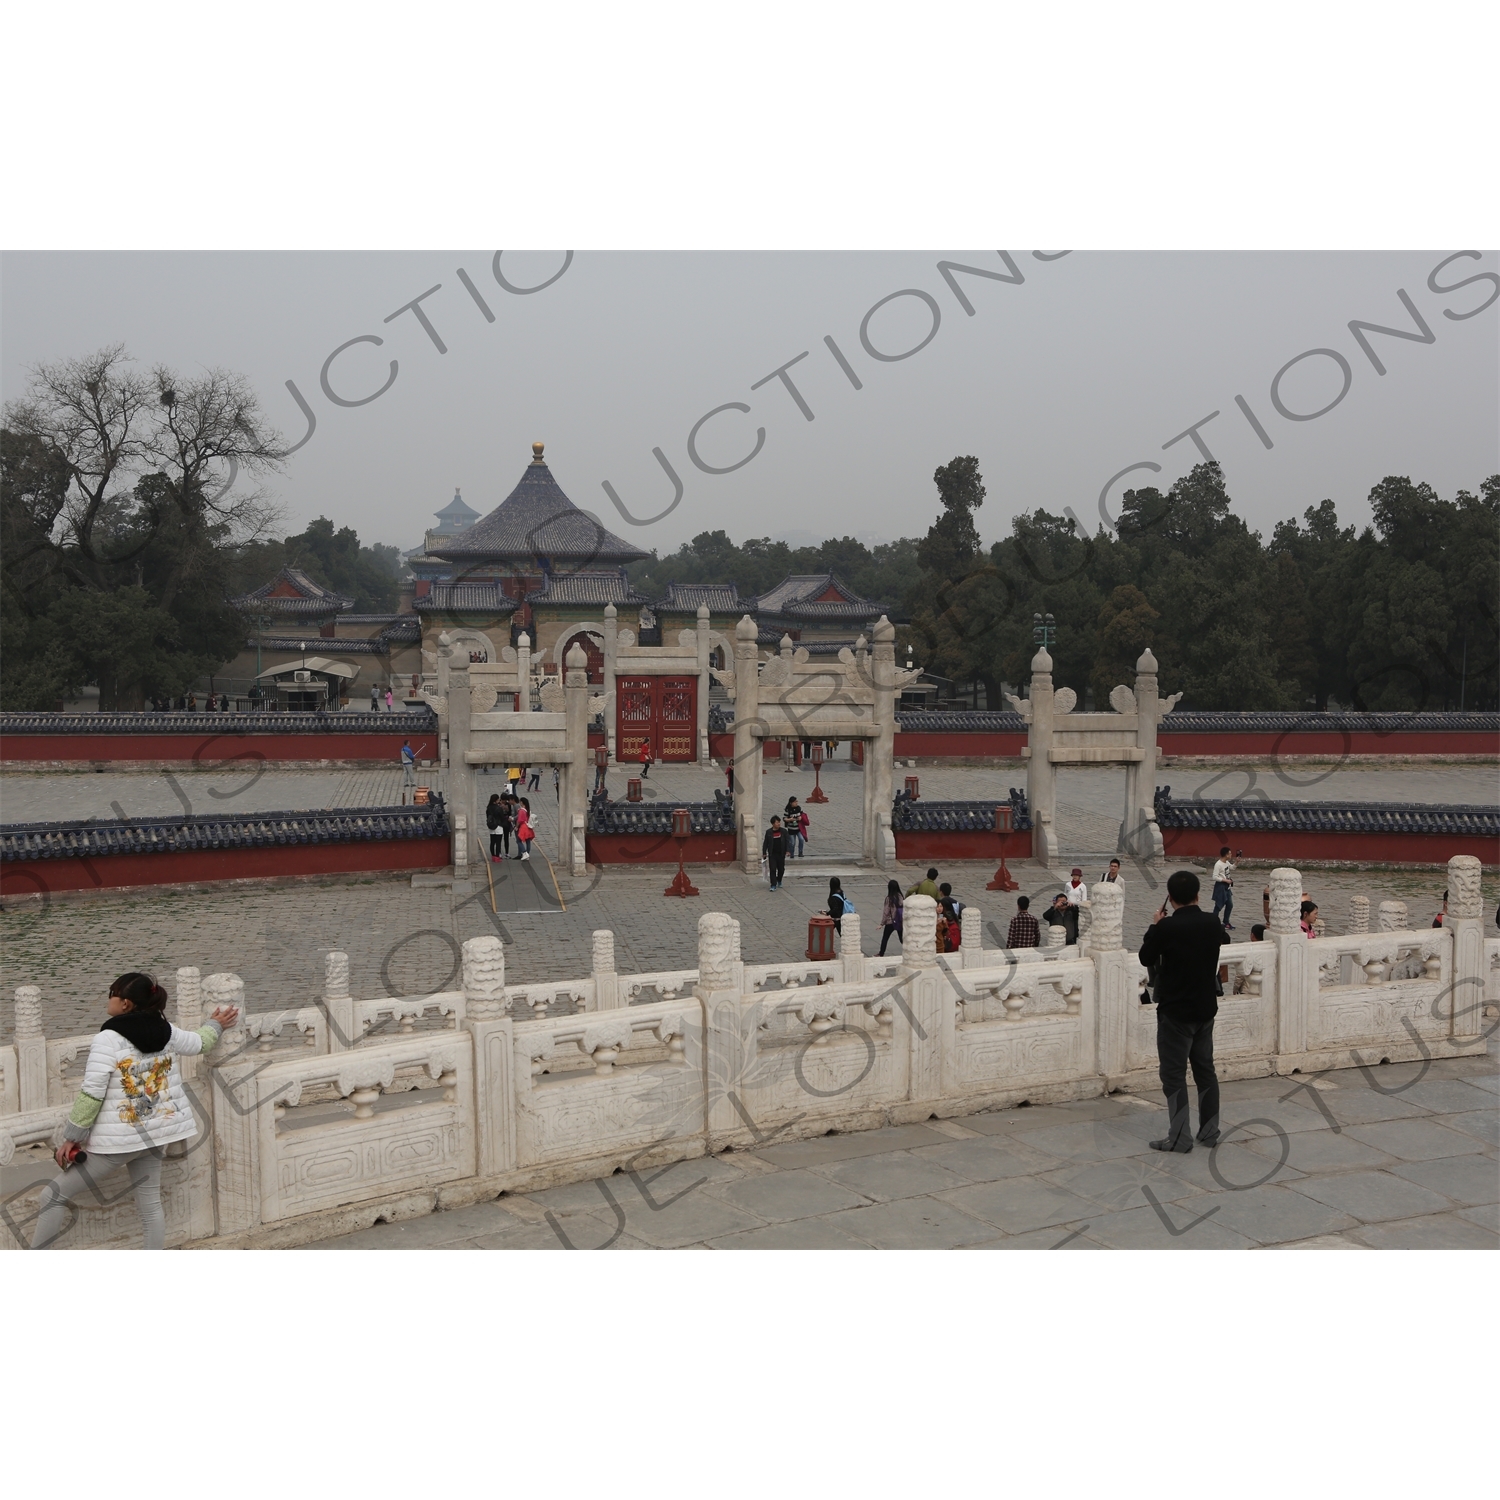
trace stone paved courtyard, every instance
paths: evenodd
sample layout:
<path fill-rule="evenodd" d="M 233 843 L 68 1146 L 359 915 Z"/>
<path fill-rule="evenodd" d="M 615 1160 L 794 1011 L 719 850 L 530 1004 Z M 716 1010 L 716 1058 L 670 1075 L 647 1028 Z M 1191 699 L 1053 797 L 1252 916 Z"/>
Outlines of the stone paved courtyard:
<path fill-rule="evenodd" d="M 745 960 L 769 963 L 804 951 L 808 916 L 825 906 L 828 874 L 839 874 L 863 918 L 865 951 L 876 952 L 885 873 L 854 867 L 863 773 L 843 762 L 823 771 L 831 803 L 810 808 L 814 835 L 805 861 L 792 861 L 785 889 L 776 893 L 726 867 L 693 866 L 699 899 L 664 899 L 671 867 L 620 868 L 574 882 L 541 859 L 492 866 L 495 911 L 483 864 L 475 868 L 475 890 L 419 887 L 404 875 L 112 895 L 6 905 L 0 919 L 0 1038 L 12 1034 L 11 992 L 23 982 L 42 986 L 45 1028 L 54 1037 L 92 1029 L 107 983 L 125 968 L 145 968 L 168 974 L 182 965 L 241 974 L 254 1009 L 285 1008 L 320 991 L 324 953 L 338 947 L 351 954 L 351 984 L 358 995 L 425 993 L 452 983 L 462 940 L 493 932 L 506 942 L 508 971 L 515 981 L 561 979 L 586 970 L 591 930 L 613 929 L 621 972 L 694 966 L 697 916 L 707 909 L 725 910 L 742 922 Z M 0 816 L 7 822 L 61 816 L 170 814 L 192 807 L 259 809 L 390 804 L 401 797 L 399 770 L 243 773 L 235 771 L 187 773 L 29 773 L 0 777 Z M 1494 799 L 1495 770 L 1487 766 L 1299 768 L 1279 780 L 1276 771 L 1194 771 L 1180 778 L 1189 792 L 1202 780 L 1207 795 L 1244 793 L 1249 782 L 1275 796 L 1480 802 Z M 1093 881 L 1113 850 L 1124 778 L 1113 772 L 1078 772 L 1059 779 L 1059 827 L 1069 858 L 1059 871 L 1017 861 L 1012 872 L 1033 899 L 1056 887 L 1075 859 Z M 1342 932 L 1350 894 L 1408 901 L 1415 925 L 1425 925 L 1441 903 L 1442 871 L 1309 871 L 1307 881 L 1332 932 Z M 1023 779 L 1020 771 L 923 767 L 923 796 L 973 798 L 994 794 Z M 983 890 L 992 862 L 946 869 L 958 893 L 984 913 L 987 946 L 1001 946 L 1015 898 Z M 657 767 L 646 790 L 662 800 L 706 800 L 723 781 L 719 772 Z M 1126 932 L 1142 931 L 1160 895 L 1161 870 L 1126 870 Z M 805 800 L 813 773 L 772 770 L 764 777 L 766 817 L 794 791 Z M 532 798 L 540 829 L 537 849 L 555 849 L 555 805 L 547 775 Z M 1262 873 L 1246 869 L 1238 887 L 1240 936 L 1258 916 Z M 1498 891 L 1486 881 L 1484 904 L 1488 934 Z M 611 787 L 618 796 L 624 776 L 611 772 Z M 897 871 L 909 886 L 921 872 Z"/>
<path fill-rule="evenodd" d="M 1160 1096 L 1113 1095 L 1105 1099 L 1032 1107 L 803 1141 L 768 1141 L 758 1148 L 478 1204 L 326 1240 L 319 1249 L 1099 1249 L 1500 1249 L 1500 1069 L 1494 1040 L 1488 1056 L 1340 1070 L 1321 1076 L 1235 1081 L 1223 1085 L 1225 1145 L 1169 1156 L 1148 1149 L 1165 1124 Z"/>

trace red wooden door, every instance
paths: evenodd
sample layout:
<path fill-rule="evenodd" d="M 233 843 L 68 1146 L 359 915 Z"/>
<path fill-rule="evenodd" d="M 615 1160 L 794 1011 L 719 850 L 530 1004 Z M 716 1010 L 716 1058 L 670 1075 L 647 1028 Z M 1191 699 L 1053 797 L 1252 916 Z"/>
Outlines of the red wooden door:
<path fill-rule="evenodd" d="M 697 757 L 696 703 L 698 682 L 696 676 L 646 676 L 616 678 L 617 729 L 616 759 L 623 763 L 638 761 L 643 743 L 648 746 L 652 760 L 671 762 L 694 762 Z"/>
<path fill-rule="evenodd" d="M 669 762 L 689 762 L 697 759 L 696 732 L 696 677 L 664 677 L 659 679 L 659 725 L 660 759 Z"/>
<path fill-rule="evenodd" d="M 657 679 L 650 677 L 631 678 L 617 677 L 616 682 L 617 724 L 616 757 L 621 763 L 638 761 L 642 744 L 648 745 L 652 759 L 659 758 L 655 735 L 655 692 Z"/>

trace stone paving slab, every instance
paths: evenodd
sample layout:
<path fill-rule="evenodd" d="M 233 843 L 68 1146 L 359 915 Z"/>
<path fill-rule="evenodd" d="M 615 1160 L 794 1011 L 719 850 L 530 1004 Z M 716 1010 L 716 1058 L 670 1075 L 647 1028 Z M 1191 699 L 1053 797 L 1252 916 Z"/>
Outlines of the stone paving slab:
<path fill-rule="evenodd" d="M 1404 1161 L 1422 1161 L 1475 1153 L 1483 1150 L 1483 1142 L 1461 1130 L 1452 1130 L 1431 1118 L 1389 1121 L 1349 1127 L 1347 1133 L 1355 1139 Z"/>
<path fill-rule="evenodd" d="M 1441 1194 L 1465 1207 L 1492 1205 L 1500 1201 L 1500 1162 L 1490 1156 L 1463 1156 L 1416 1163 L 1394 1164 L 1387 1169 L 1395 1175 Z"/>
<path fill-rule="evenodd" d="M 1096 1216 L 1080 1225 L 1084 1237 L 1106 1248 L 1139 1250 L 1144 1249 L 1185 1249 L 1198 1250 L 1254 1248 L 1255 1242 L 1218 1221 L 1210 1209 L 1208 1218 L 1198 1217 L 1205 1211 L 1194 1204 L 1176 1204 L 1165 1217 L 1150 1205 Z"/>
<path fill-rule="evenodd" d="M 1348 1104 L 1368 1094 L 1384 1108 L 1399 1102 L 1407 1114 L 1334 1131 L 1317 1109 L 1303 1111 L 1316 1125 L 1289 1117 L 1294 1105 L 1263 1099 L 1242 1102 L 1287 1125 L 1275 1132 L 1181 1155 L 1148 1150 L 1166 1123 L 1159 1096 L 1120 1095 L 778 1144 L 522 1195 L 327 1241 L 324 1248 L 787 1248 L 1015 1249 L 1500 1248 L 1500 1156 L 1472 1131 L 1500 1117 L 1500 1106 L 1444 1114 L 1443 1106 L 1471 1102 L 1465 1093 L 1431 1089 L 1423 1106 L 1412 1097 L 1425 1078 L 1420 1064 L 1329 1074 L 1318 1097 Z M 1472 1089 L 1500 1072 L 1494 1051 L 1484 1057 L 1448 1060 L 1444 1067 Z M 1410 1085 L 1398 1101 L 1374 1091 L 1370 1079 L 1389 1089 Z"/>
<path fill-rule="evenodd" d="M 947 1203 L 1008 1233 L 1018 1233 L 1086 1219 L 1095 1205 L 1041 1177 L 1025 1177 L 976 1184 L 956 1190 L 946 1190 L 937 1195 L 939 1201 Z"/>
<path fill-rule="evenodd" d="M 1377 1249 L 1460 1249 L 1493 1250 L 1495 1245 L 1494 1235 L 1456 1215 L 1434 1215 L 1426 1217 L 1360 1227 L 1352 1232 L 1369 1247 Z"/>

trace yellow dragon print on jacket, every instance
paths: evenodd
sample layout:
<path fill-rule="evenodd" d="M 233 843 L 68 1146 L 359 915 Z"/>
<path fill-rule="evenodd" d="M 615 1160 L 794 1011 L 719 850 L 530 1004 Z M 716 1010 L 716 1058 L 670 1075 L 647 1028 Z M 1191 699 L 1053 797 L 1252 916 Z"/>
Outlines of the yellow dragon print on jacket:
<path fill-rule="evenodd" d="M 117 1064 L 123 1089 L 127 1097 L 119 1108 L 118 1117 L 123 1123 L 135 1124 L 154 1117 L 165 1118 L 175 1115 L 176 1109 L 165 1099 L 172 1062 L 171 1056 L 159 1056 L 153 1062 L 143 1078 L 137 1079 L 133 1070 L 137 1059 L 129 1058 L 121 1059 Z"/>

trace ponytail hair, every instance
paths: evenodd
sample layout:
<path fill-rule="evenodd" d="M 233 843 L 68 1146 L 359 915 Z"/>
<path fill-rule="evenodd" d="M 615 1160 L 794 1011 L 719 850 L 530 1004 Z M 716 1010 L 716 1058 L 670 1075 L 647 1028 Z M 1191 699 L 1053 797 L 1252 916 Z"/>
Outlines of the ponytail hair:
<path fill-rule="evenodd" d="M 136 1011 L 160 1014 L 164 1013 L 168 998 L 166 990 L 149 974 L 141 972 L 129 972 L 119 976 L 110 987 L 109 996 L 125 998 Z"/>

